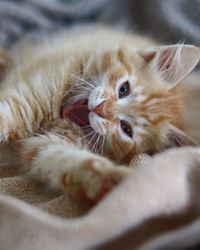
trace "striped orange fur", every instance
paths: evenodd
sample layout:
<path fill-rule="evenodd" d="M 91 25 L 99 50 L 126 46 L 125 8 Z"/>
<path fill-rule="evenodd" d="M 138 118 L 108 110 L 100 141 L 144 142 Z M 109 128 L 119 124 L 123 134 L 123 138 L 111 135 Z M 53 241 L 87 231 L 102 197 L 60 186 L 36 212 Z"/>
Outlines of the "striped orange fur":
<path fill-rule="evenodd" d="M 184 76 L 190 73 L 198 62 L 200 57 L 199 49 L 191 45 L 158 46 L 146 38 L 124 33 L 101 27 L 95 28 L 90 27 L 83 30 L 77 29 L 62 33 L 47 39 L 41 43 L 22 45 L 13 50 L 12 63 L 0 86 L 0 143 L 16 144 L 17 159 L 15 160 L 23 166 L 30 165 L 31 172 L 39 178 L 49 181 L 53 186 L 65 189 L 72 183 L 85 190 L 87 196 L 93 200 L 100 193 L 103 182 L 110 179 L 112 183 L 116 183 L 129 172 L 125 167 L 137 155 L 143 153 L 152 154 L 173 146 L 193 145 L 193 140 L 180 130 L 184 129 L 184 107 L 182 93 L 182 88 L 178 84 Z M 84 126 L 79 124 L 75 119 L 82 119 L 88 124 Z M 5 52 L 0 52 L 0 58 L 5 58 Z M 122 166 L 115 168 L 118 164 L 122 164 Z M 87 113 L 88 117 L 83 118 Z"/>

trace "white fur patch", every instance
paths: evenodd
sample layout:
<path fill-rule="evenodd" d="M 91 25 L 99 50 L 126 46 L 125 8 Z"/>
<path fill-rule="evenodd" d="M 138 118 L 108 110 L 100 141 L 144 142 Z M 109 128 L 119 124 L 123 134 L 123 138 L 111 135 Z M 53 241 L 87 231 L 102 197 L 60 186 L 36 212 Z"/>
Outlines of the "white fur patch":
<path fill-rule="evenodd" d="M 141 86 L 136 85 L 134 88 L 134 90 L 133 90 L 135 94 L 139 94 L 142 93 L 143 89 L 143 87 Z"/>
<path fill-rule="evenodd" d="M 135 126 L 134 130 L 135 134 L 146 134 L 146 131 L 143 127 L 139 126 Z"/>
<path fill-rule="evenodd" d="M 139 95 L 134 98 L 136 102 L 139 102 L 140 103 L 146 100 L 147 98 L 147 96 L 143 95 Z"/>
<path fill-rule="evenodd" d="M 148 125 L 149 124 L 148 120 L 143 117 L 137 117 L 136 119 L 136 123 L 140 125 Z"/>
<path fill-rule="evenodd" d="M 8 124 L 11 124 L 15 121 L 11 107 L 8 102 L 4 101 L 0 102 L 0 113 L 4 115 L 3 116 L 6 120 L 6 124 L 8 121 Z"/>
<path fill-rule="evenodd" d="M 93 112 L 90 112 L 89 117 L 90 124 L 91 126 L 94 130 L 95 131 L 99 134 L 101 135 L 105 135 L 107 132 L 107 126 L 106 126 L 108 122 L 107 120 L 97 115 Z"/>
<path fill-rule="evenodd" d="M 89 97 L 88 104 L 89 111 L 90 110 L 94 110 L 93 109 L 104 101 L 105 101 L 105 97 L 103 97 L 103 90 L 104 92 L 103 88 L 99 87 L 98 87 L 96 88 L 92 91 L 92 92 Z"/>

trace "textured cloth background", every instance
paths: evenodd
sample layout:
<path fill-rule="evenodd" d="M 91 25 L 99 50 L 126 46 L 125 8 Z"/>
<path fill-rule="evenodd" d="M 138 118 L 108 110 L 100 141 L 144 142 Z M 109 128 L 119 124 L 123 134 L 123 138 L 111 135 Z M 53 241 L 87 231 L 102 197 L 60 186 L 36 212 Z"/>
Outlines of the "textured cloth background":
<path fill-rule="evenodd" d="M 44 0 L 0 0 L 0 44 L 7 47 L 26 35 L 31 33 L 35 34 L 41 32 L 47 33 L 52 32 L 58 29 L 58 28 L 67 27 L 73 24 L 81 23 L 84 21 L 90 21 L 97 18 L 97 17 L 108 0 L 82 0 L 72 1 L 68 3 L 68 1 Z"/>
<path fill-rule="evenodd" d="M 183 42 L 193 43 L 199 46 L 200 44 L 200 0 L 194 0 L 190 1 L 186 0 L 141 0 L 111 0 L 109 8 L 107 8 L 103 15 L 108 22 L 116 24 L 120 23 L 125 25 L 129 29 L 149 35 L 156 39 L 166 43 L 172 42 L 174 43 L 182 41 Z"/>
<path fill-rule="evenodd" d="M 187 42 L 200 45 L 200 0 L 163 0 L 165 1 L 155 0 L 94 0 L 59 1 L 53 0 L 0 0 L 0 44 L 4 46 L 8 46 L 26 34 L 37 32 L 52 32 L 61 27 L 66 27 L 80 23 L 87 22 L 105 22 L 117 26 L 147 34 L 163 42 Z"/>
<path fill-rule="evenodd" d="M 0 189 L 6 189 L 7 195 L 0 194 L 0 242 L 1 250 L 36 250 L 40 249 L 57 250 L 86 250 L 90 249 L 107 250 L 126 250 L 141 249 L 145 250 L 194 249 L 199 249 L 200 243 L 200 201 L 199 197 L 200 187 L 200 149 L 184 148 L 186 149 L 175 149 L 161 154 L 154 157 L 144 164 L 137 168 L 111 193 L 97 206 L 92 209 L 86 214 L 80 217 L 80 210 L 70 211 L 68 207 L 72 208 L 71 201 L 66 197 L 56 197 L 53 199 L 47 196 L 42 198 L 40 187 L 22 177 L 21 179 L 14 177 L 0 178 Z M 54 214 L 66 215 L 69 217 L 76 214 L 77 218 L 71 219 L 64 218 L 53 215 Z M 41 203 L 46 204 L 45 210 L 53 212 L 49 214 L 41 209 Z M 81 208 L 83 204 L 77 201 L 75 207 Z M 32 203 L 25 202 L 28 196 Z M 161 171 L 161 166 L 165 170 Z"/>

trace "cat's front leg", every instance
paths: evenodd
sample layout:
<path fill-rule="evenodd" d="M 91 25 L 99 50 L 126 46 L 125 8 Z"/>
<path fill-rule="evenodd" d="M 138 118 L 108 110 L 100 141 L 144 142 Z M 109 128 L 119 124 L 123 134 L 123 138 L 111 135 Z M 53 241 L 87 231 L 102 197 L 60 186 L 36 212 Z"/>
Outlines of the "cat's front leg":
<path fill-rule="evenodd" d="M 105 158 L 94 154 L 84 149 L 80 149 L 71 143 L 54 134 L 46 135 L 30 138 L 24 140 L 20 147 L 20 164 L 30 167 L 30 173 L 37 178 L 42 180 L 46 180 L 54 187 L 64 190 L 73 187 L 83 191 L 90 200 L 98 200 L 123 178 L 125 176 L 129 173 L 129 169 L 125 167 L 116 167 L 112 162 Z"/>

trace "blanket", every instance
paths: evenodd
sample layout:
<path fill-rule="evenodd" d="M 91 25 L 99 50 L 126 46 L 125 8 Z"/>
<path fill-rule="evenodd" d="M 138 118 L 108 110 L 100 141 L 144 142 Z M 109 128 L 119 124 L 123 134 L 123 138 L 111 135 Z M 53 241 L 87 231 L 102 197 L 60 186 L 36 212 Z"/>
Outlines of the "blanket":
<path fill-rule="evenodd" d="M 2 250 L 27 250 L 46 249 L 50 250 L 57 249 L 61 250 L 68 249 L 139 249 L 185 249 L 200 244 L 200 201 L 199 197 L 200 187 L 200 148 L 187 148 L 171 150 L 156 156 L 133 171 L 129 177 L 125 180 L 111 193 L 101 202 L 95 207 L 91 209 L 83 216 L 83 203 L 78 203 L 74 204 L 66 195 L 61 195 L 50 199 L 41 195 L 41 190 L 39 186 L 21 177 L 13 177 L 1 178 L 0 183 L 1 188 L 5 193 L 0 195 L 0 241 Z M 76 218 L 67 219 L 66 216 Z"/>

